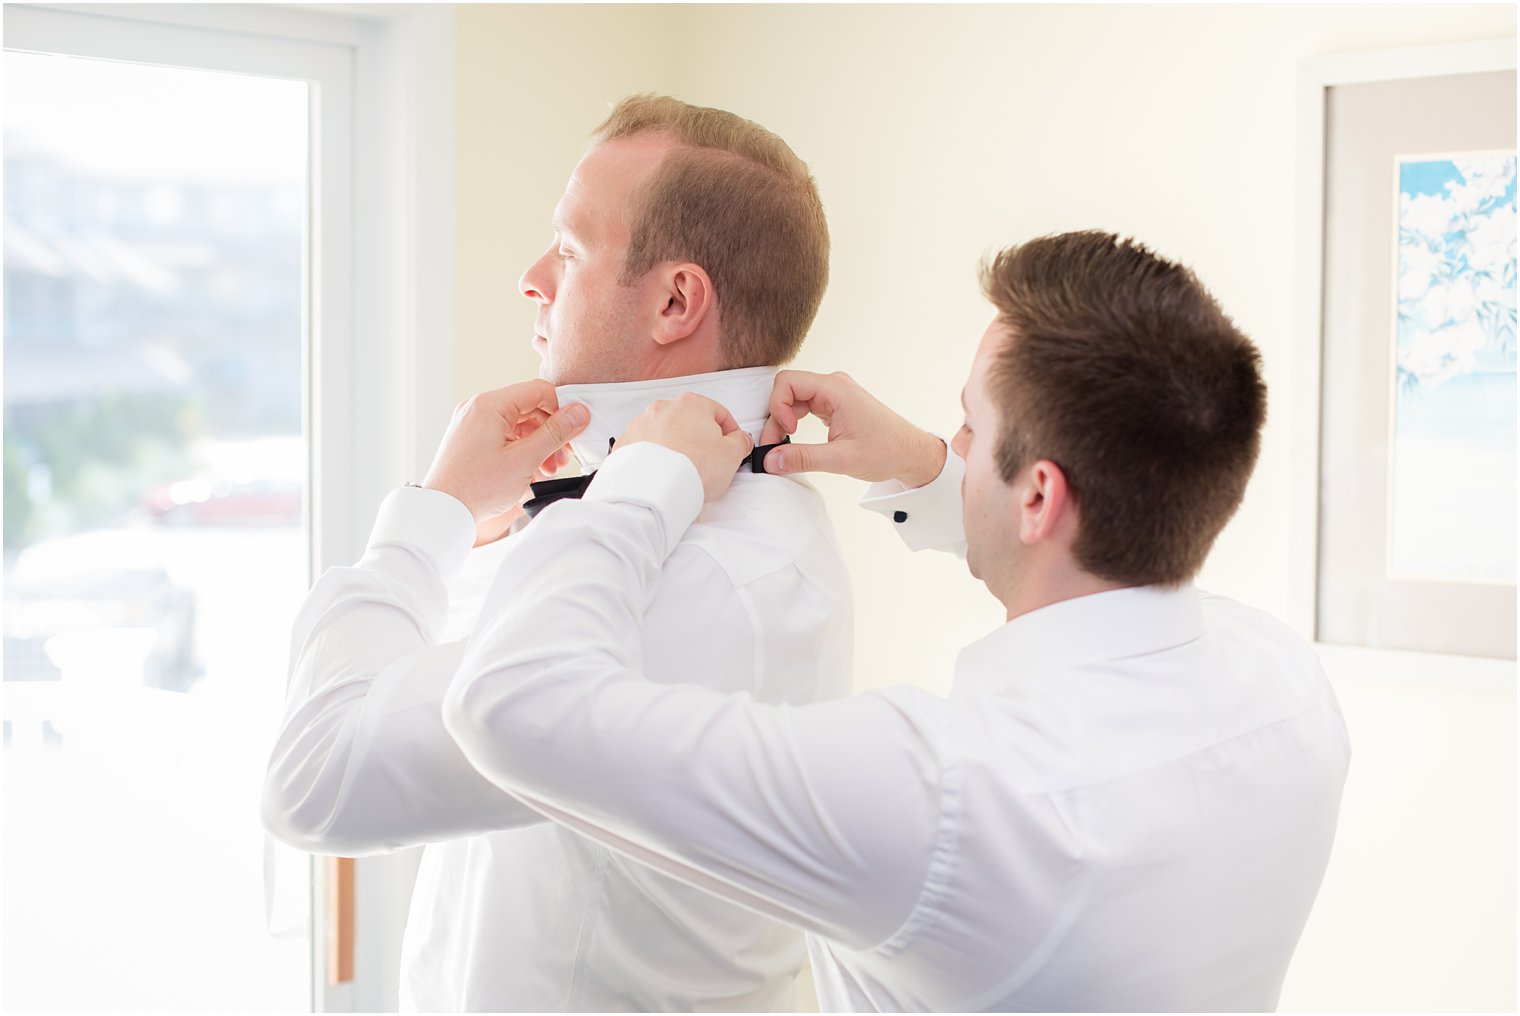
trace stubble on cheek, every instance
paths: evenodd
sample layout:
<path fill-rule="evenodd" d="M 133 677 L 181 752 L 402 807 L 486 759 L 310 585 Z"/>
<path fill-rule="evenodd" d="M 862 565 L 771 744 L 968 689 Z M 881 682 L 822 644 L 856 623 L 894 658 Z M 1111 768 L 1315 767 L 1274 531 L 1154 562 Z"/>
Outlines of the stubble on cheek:
<path fill-rule="evenodd" d="M 980 579 L 977 563 L 976 545 L 973 536 L 974 529 L 973 524 L 972 509 L 967 498 L 966 481 L 963 476 L 960 486 L 963 534 L 966 540 L 966 563 L 971 576 Z"/>
<path fill-rule="evenodd" d="M 597 382 L 620 382 L 644 380 L 648 371 L 642 353 L 651 336 L 639 334 L 637 291 L 613 282 L 605 292 L 606 299 L 582 323 L 579 366 L 584 370 L 595 372 Z"/>

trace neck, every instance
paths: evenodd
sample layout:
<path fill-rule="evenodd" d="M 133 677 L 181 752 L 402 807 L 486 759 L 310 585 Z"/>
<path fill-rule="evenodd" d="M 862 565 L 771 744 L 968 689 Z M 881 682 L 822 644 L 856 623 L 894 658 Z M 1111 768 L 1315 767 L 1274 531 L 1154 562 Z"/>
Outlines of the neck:
<path fill-rule="evenodd" d="M 646 357 L 641 377 L 648 379 L 673 379 L 720 372 L 719 362 L 713 342 L 680 342 L 672 346 L 654 345 Z"/>
<path fill-rule="evenodd" d="M 1006 620 L 1010 621 L 1017 617 L 1056 603 L 1098 593 L 1126 588 L 1128 584 L 1099 578 L 1077 567 L 1074 562 L 1063 562 L 1051 566 L 1030 568 L 1022 573 L 1002 591 L 995 593 L 1006 609 Z"/>
<path fill-rule="evenodd" d="M 673 377 L 659 377 L 636 381 L 563 385 L 555 388 L 559 404 L 583 403 L 591 411 L 591 421 L 582 434 L 571 442 L 572 450 L 585 471 L 596 469 L 609 453 L 609 440 L 620 437 L 630 422 L 654 402 L 688 392 L 704 395 L 724 406 L 753 439 L 758 440 L 768 414 L 769 399 L 777 367 L 753 367 Z"/>

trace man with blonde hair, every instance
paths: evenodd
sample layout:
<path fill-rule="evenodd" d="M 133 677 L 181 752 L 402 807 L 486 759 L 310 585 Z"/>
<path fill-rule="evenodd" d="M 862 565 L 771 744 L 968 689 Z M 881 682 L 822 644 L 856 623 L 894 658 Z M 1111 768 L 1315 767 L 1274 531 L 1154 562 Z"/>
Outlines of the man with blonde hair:
<path fill-rule="evenodd" d="M 772 1010 L 789 1008 L 803 956 L 802 936 L 794 930 L 631 860 L 547 820 L 477 774 L 443 726 L 442 699 L 469 642 L 444 637 L 451 593 L 470 557 L 492 578 L 481 621 L 527 577 L 517 563 L 540 523 L 526 521 L 522 495 L 573 454 L 592 474 L 608 454 L 610 441 L 652 402 L 695 392 L 720 404 L 757 439 L 778 367 L 796 353 L 817 310 L 828 276 L 828 232 L 816 186 L 806 166 L 776 134 L 724 110 L 703 109 L 667 97 L 635 96 L 617 106 L 577 166 L 554 213 L 555 240 L 525 272 L 519 288 L 538 308 L 533 342 L 542 357 L 541 379 L 486 392 L 461 405 L 422 486 L 394 490 L 382 506 L 364 557 L 352 568 L 331 569 L 314 586 L 296 622 L 287 711 L 265 780 L 263 816 L 269 831 L 286 842 L 319 853 L 357 855 L 427 844 L 403 946 L 402 1005 L 412 1010 Z M 803 705 L 848 692 L 852 648 L 851 590 L 818 492 L 794 477 L 765 476 L 760 469 L 738 476 L 671 551 L 656 591 L 621 636 L 625 653 L 670 681 L 744 694 L 776 706 Z M 527 513 L 561 511 L 588 481 L 542 484 Z M 545 675 L 567 664 L 576 650 L 543 657 Z M 556 606 L 567 619 L 582 616 L 583 604 L 570 600 Z M 687 731 L 696 765 L 700 730 Z"/>

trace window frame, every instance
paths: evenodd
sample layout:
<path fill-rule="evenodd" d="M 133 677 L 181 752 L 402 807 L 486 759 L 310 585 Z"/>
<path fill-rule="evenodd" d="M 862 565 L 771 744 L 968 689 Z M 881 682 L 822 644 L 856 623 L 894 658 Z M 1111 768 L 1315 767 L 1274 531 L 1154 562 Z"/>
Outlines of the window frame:
<path fill-rule="evenodd" d="M 7 4 L 4 10 L 5 49 L 303 79 L 312 84 L 312 203 L 303 274 L 308 282 L 305 347 L 304 429 L 312 444 L 308 530 L 312 574 L 358 559 L 383 496 L 401 483 L 421 477 L 453 409 L 453 11 L 451 5 Z M 357 916 L 353 981 L 333 985 L 328 977 L 328 864 L 313 864 L 311 1005 L 314 1011 L 396 1010 L 400 946 L 417 859 L 413 852 L 355 861 Z"/>

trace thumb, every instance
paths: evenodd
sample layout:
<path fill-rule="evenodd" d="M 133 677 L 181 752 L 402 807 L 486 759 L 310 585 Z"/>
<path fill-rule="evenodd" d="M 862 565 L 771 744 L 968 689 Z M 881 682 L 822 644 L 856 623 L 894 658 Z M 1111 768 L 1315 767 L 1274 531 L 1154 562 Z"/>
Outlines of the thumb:
<path fill-rule="evenodd" d="M 584 430 L 590 422 L 590 411 L 585 405 L 577 403 L 561 409 L 552 415 L 538 428 L 512 445 L 512 449 L 520 449 L 535 464 L 547 459 Z"/>
<path fill-rule="evenodd" d="M 805 444 L 791 443 L 775 448 L 767 454 L 764 465 L 767 472 L 780 474 L 784 473 L 813 472 L 847 473 L 837 444 Z"/>

